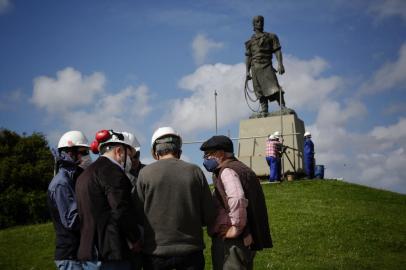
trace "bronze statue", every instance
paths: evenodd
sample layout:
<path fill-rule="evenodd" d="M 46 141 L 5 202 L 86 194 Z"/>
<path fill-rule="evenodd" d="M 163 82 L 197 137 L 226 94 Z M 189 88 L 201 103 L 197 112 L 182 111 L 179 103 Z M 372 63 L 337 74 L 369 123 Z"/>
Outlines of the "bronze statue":
<path fill-rule="evenodd" d="M 255 33 L 245 44 L 246 50 L 246 82 L 252 79 L 255 94 L 260 103 L 261 109 L 261 114 L 264 116 L 268 115 L 268 102 L 277 101 L 283 110 L 285 108 L 284 93 L 277 79 L 276 72 L 282 75 L 285 71 L 283 64 L 281 48 L 277 34 L 264 32 L 264 16 L 255 16 L 253 19 L 253 26 Z M 272 65 L 272 55 L 275 54 L 278 64 L 278 68 L 276 71 Z"/>

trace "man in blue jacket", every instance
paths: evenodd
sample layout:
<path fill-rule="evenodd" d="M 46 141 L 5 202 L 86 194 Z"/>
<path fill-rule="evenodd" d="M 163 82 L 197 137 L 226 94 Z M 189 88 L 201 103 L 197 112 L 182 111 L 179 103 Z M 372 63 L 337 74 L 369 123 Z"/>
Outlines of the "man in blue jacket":
<path fill-rule="evenodd" d="M 77 260 L 77 253 L 80 239 L 79 222 L 75 191 L 75 183 L 78 176 L 91 162 L 88 142 L 84 134 L 79 131 L 68 131 L 60 139 L 58 145 L 58 152 L 54 153 L 55 157 L 57 171 L 48 188 L 47 199 L 49 208 L 55 229 L 56 237 L 55 241 L 56 245 L 54 258 L 57 268 L 62 270 L 81 269 L 97 269 L 95 264 L 91 262 L 82 263 Z"/>
<path fill-rule="evenodd" d="M 314 158 L 314 145 L 311 139 L 311 133 L 309 132 L 305 132 L 304 137 L 304 162 L 305 172 L 308 178 L 310 179 L 314 178 L 314 169 L 315 165 Z"/>

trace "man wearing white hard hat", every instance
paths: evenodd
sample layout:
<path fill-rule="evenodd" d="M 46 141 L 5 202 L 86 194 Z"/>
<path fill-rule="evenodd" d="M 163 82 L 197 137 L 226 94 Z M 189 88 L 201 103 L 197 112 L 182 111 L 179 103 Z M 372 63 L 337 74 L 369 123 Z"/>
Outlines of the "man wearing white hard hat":
<path fill-rule="evenodd" d="M 131 182 L 126 175 L 131 169 L 131 157 L 135 151 L 131 139 L 133 135 L 127 132 L 116 132 L 112 130 L 102 130 L 97 132 L 91 148 L 94 153 L 100 152 L 100 157 L 85 170 L 79 178 L 76 185 L 76 189 L 81 226 L 81 239 L 78 254 L 79 260 L 89 260 L 97 258 L 101 263 L 101 269 L 118 269 L 127 270 L 131 269 L 131 258 L 140 251 L 140 232 L 137 225 L 136 211 L 131 196 Z"/>
<path fill-rule="evenodd" d="M 143 168 L 139 175 L 137 183 L 137 191 L 139 202 L 139 207 L 143 212 L 144 240 L 143 251 L 144 269 L 178 269 L 203 270 L 205 264 L 203 252 L 204 244 L 202 227 L 211 224 L 214 218 L 214 207 L 209 187 L 203 172 L 199 166 L 180 160 L 182 143 L 182 137 L 171 127 L 161 127 L 154 132 L 151 142 L 151 149 L 152 155 L 157 161 Z"/>
<path fill-rule="evenodd" d="M 75 187 L 76 180 L 83 170 L 91 163 L 88 140 L 82 132 L 78 131 L 68 131 L 60 139 L 58 145 L 58 151 L 54 153 L 56 173 L 49 185 L 47 195 L 47 200 L 56 235 L 56 245 L 54 257 L 58 269 L 70 270 L 71 269 L 82 269 L 83 265 L 77 258 L 77 254 L 80 238 L 80 227 L 79 218 L 76 200 Z M 89 261 L 85 269 L 96 269 L 96 265 Z"/>
<path fill-rule="evenodd" d="M 314 145 L 311 139 L 311 133 L 307 131 L 307 132 L 304 133 L 304 162 L 305 172 L 308 178 L 310 179 L 314 178 L 314 169 L 315 165 L 314 158 Z"/>
<path fill-rule="evenodd" d="M 278 139 L 274 134 L 270 134 L 266 143 L 266 150 L 265 148 L 266 154 L 266 161 L 270 168 L 270 172 L 269 179 L 270 182 L 279 181 L 281 180 L 280 167 L 280 156 L 281 144 Z"/>

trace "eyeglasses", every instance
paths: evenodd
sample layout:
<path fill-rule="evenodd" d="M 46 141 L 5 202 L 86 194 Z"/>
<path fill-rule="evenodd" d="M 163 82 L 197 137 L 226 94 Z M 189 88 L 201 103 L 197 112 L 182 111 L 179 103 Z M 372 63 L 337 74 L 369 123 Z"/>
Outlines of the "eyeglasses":
<path fill-rule="evenodd" d="M 81 150 L 77 152 L 79 153 L 77 154 L 81 154 L 83 156 L 89 155 L 89 150 Z"/>
<path fill-rule="evenodd" d="M 206 159 L 212 156 L 217 152 L 215 151 L 209 151 L 211 152 L 206 152 L 203 156 L 204 159 Z"/>

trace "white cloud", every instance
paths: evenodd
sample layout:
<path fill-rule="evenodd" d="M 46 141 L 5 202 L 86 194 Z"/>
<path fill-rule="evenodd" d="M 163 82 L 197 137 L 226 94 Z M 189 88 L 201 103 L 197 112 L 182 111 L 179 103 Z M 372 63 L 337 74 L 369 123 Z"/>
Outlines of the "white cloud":
<path fill-rule="evenodd" d="M 63 112 L 73 108 L 91 104 L 96 96 L 104 91 L 105 78 L 102 73 L 96 72 L 89 76 L 84 76 L 78 71 L 70 67 L 68 67 L 63 70 L 57 72 L 56 79 L 45 76 L 41 76 L 34 79 L 34 84 L 33 95 L 31 100 L 36 106 L 46 109 L 49 113 L 57 112 Z"/>
<path fill-rule="evenodd" d="M 387 90 L 390 90 L 396 87 L 400 87 L 404 89 L 406 84 L 406 78 L 405 74 L 406 66 L 406 42 L 400 47 L 399 58 L 394 62 L 390 62 L 385 64 L 379 69 L 375 73 L 371 79 L 361 86 L 361 93 L 366 94 L 373 94 Z M 406 5 L 405 8 L 406 11 Z"/>
<path fill-rule="evenodd" d="M 10 9 L 11 7 L 11 1 L 9 0 L 0 0 L 0 14 L 4 13 Z"/>
<path fill-rule="evenodd" d="M 406 151 L 402 146 L 401 148 L 395 149 L 382 154 L 365 155 L 360 155 L 355 159 L 358 163 L 360 172 L 361 173 L 357 182 L 364 184 L 371 185 L 375 187 L 394 190 L 405 193 L 406 191 L 405 185 L 406 173 L 404 169 L 406 162 Z"/>
<path fill-rule="evenodd" d="M 145 135 L 140 127 L 144 122 L 144 118 L 152 109 L 148 103 L 149 97 L 149 89 L 144 85 L 137 87 L 130 86 L 114 94 L 106 94 L 98 99 L 92 107 L 87 110 L 83 108 L 79 110 L 72 110 L 63 114 L 62 119 L 66 126 L 70 129 L 77 129 L 81 130 L 90 136 L 91 140 L 98 130 L 105 129 L 112 129 L 118 131 L 126 131 L 134 133 L 138 140 L 141 142 L 145 141 Z"/>
<path fill-rule="evenodd" d="M 326 99 L 328 95 L 337 90 L 341 87 L 343 83 L 342 78 L 335 76 L 323 77 L 323 72 L 329 68 L 328 63 L 322 58 L 318 57 L 308 60 L 302 60 L 290 55 L 284 56 L 284 64 L 286 68 L 286 72 L 283 76 L 278 76 L 279 81 L 285 92 L 286 106 L 293 108 L 303 108 L 313 110 L 317 110 L 319 105 Z"/>
<path fill-rule="evenodd" d="M 213 65 L 205 65 L 198 68 L 194 73 L 184 77 L 179 81 L 179 87 L 191 91 L 192 95 L 186 98 L 169 101 L 168 110 L 161 122 L 178 128 L 183 134 L 206 129 L 210 129 L 214 127 L 214 90 L 217 90 L 218 94 L 217 98 L 218 104 L 218 117 L 219 125 L 226 125 L 241 118 L 249 112 L 243 96 L 243 76 L 245 68 L 243 64 L 231 65 L 219 64 Z"/>
<path fill-rule="evenodd" d="M 374 127 L 370 134 L 371 135 L 378 140 L 387 140 L 392 141 L 397 140 L 404 139 L 406 144 L 406 118 L 401 118 L 398 123 L 386 127 L 384 126 L 380 126 Z"/>
<path fill-rule="evenodd" d="M 143 117 L 149 113 L 152 109 L 147 101 L 149 101 L 148 86 L 142 85 L 137 88 L 133 86 L 129 86 L 126 88 L 113 95 L 107 95 L 98 101 L 98 107 L 103 108 L 103 113 L 110 115 L 118 116 L 123 113 L 123 108 L 126 108 L 132 117 Z"/>
<path fill-rule="evenodd" d="M 111 129 L 119 131 L 128 131 L 134 133 L 139 141 L 145 141 L 144 135 L 140 129 L 140 125 L 144 122 L 144 118 L 151 112 L 152 108 L 149 103 L 150 99 L 149 88 L 145 85 L 141 85 L 137 87 L 131 85 L 113 93 L 104 90 L 105 77 L 100 73 L 94 73 L 89 76 L 83 76 L 80 72 L 71 68 L 67 68 L 57 72 L 57 79 L 49 78 L 44 76 L 34 79 L 34 86 L 32 102 L 39 107 L 46 109 L 50 117 L 56 118 L 64 128 L 63 130 L 53 130 L 49 132 L 48 136 L 51 140 L 51 144 L 55 144 L 61 135 L 68 130 L 80 130 L 84 132 L 90 141 L 92 141 L 96 132 L 101 129 Z"/>
<path fill-rule="evenodd" d="M 374 1 L 371 1 L 371 3 L 368 9 L 369 12 L 373 14 L 378 16 L 379 19 L 383 19 L 389 17 L 395 16 L 399 16 L 405 20 L 406 20 L 406 2 L 403 0 L 378 0 Z"/>
<path fill-rule="evenodd" d="M 203 64 L 206 60 L 208 55 L 211 51 L 216 50 L 223 48 L 224 44 L 220 42 L 216 42 L 208 38 L 204 35 L 202 34 L 198 34 L 194 39 L 192 43 L 192 46 L 194 58 L 197 65 L 199 65 Z"/>

